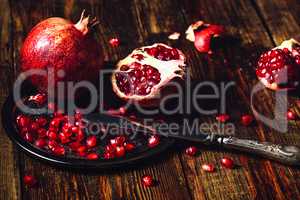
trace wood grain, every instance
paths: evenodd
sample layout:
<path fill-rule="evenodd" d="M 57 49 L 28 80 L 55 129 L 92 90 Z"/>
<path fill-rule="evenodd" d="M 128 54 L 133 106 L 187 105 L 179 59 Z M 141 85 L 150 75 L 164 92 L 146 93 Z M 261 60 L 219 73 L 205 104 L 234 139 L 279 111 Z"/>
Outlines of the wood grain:
<path fill-rule="evenodd" d="M 236 85 L 228 92 L 226 112 L 230 113 L 236 126 L 236 135 L 240 137 L 290 144 L 300 144 L 300 124 L 289 122 L 289 133 L 282 133 L 269 128 L 259 121 L 254 125 L 246 128 L 240 125 L 239 118 L 241 114 L 251 112 L 250 103 L 251 88 L 257 83 L 254 67 L 260 53 L 299 33 L 300 5 L 296 0 L 259 0 L 241 1 L 227 0 L 203 1 L 191 0 L 115 0 L 111 1 L 83 0 L 66 0 L 62 1 L 50 0 L 36 1 L 2 0 L 0 7 L 0 50 L 0 102 L 3 102 L 18 72 L 19 49 L 26 35 L 37 22 L 51 16 L 65 17 L 75 22 L 83 9 L 100 19 L 101 24 L 94 30 L 104 50 L 105 60 L 114 62 L 124 57 L 134 48 L 155 42 L 165 42 L 182 50 L 187 56 L 187 63 L 191 70 L 191 75 L 194 81 L 209 80 L 216 83 L 234 81 Z M 190 157 L 181 152 L 185 144 L 178 144 L 170 155 L 162 155 L 162 159 L 152 165 L 141 165 L 134 169 L 126 169 L 118 171 L 106 171 L 95 173 L 85 173 L 55 168 L 35 160 L 15 150 L 1 128 L 0 141 L 0 199 L 164 199 L 300 199 L 300 170 L 251 156 L 230 152 L 225 152 L 215 148 L 209 148 L 199 145 L 200 153 L 197 157 Z M 167 40 L 167 34 L 176 31 L 183 33 L 188 25 L 200 19 L 212 23 L 222 24 L 227 27 L 229 33 L 240 40 L 223 46 L 211 56 L 201 54 L 195 50 L 194 45 L 184 39 L 177 41 Z M 272 116 L 275 102 L 273 92 L 265 89 L 259 92 L 254 99 L 255 108 L 261 113 Z M 38 187 L 31 189 L 22 186 L 20 175 L 31 173 L 40 179 Z M 219 166 L 220 159 L 225 155 L 233 158 L 240 166 L 233 170 L 226 170 Z M 143 188 L 140 178 L 145 174 L 151 174 L 158 182 L 157 186 L 150 188 Z M 288 98 L 289 106 L 299 114 L 300 111 L 297 94 Z M 200 169 L 203 163 L 215 163 L 217 172 L 207 174 Z M 204 116 L 193 112 L 194 117 L 201 118 L 202 123 L 215 124 L 215 116 Z M 113 37 L 121 38 L 122 45 L 117 48 L 111 48 L 107 40 Z M 280 105 L 286 104 L 285 98 L 280 99 Z"/>

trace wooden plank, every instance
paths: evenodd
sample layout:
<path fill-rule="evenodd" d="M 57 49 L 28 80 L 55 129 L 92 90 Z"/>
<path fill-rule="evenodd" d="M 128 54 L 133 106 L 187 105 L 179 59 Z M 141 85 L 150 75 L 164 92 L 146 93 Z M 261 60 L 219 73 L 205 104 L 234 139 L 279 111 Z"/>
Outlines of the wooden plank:
<path fill-rule="evenodd" d="M 236 90 L 232 93 L 231 102 L 233 106 L 229 106 L 229 113 L 241 113 L 241 111 L 250 110 L 249 99 L 251 89 L 257 81 L 253 68 L 260 52 L 265 48 L 269 48 L 273 46 L 273 41 L 268 32 L 268 28 L 264 26 L 264 21 L 261 20 L 251 2 L 245 1 L 215 1 L 212 5 L 210 1 L 184 1 L 182 12 L 188 23 L 201 19 L 210 23 L 217 23 L 225 25 L 229 28 L 230 32 L 241 38 L 241 46 L 237 47 L 233 45 L 225 51 L 225 57 L 230 65 L 225 65 L 221 63 L 221 66 L 208 65 L 204 68 L 214 71 L 215 74 L 223 72 L 221 68 L 226 68 L 226 73 L 227 79 L 236 81 Z M 211 199 L 272 199 L 276 198 L 281 199 L 285 198 L 290 199 L 296 198 L 299 194 L 297 187 L 299 180 L 291 175 L 299 172 L 294 169 L 287 167 L 268 161 L 242 155 L 238 157 L 234 154 L 226 153 L 235 158 L 236 162 L 242 165 L 240 168 L 230 171 L 219 170 L 213 175 L 207 174 L 200 172 L 202 162 L 211 162 L 218 163 L 224 154 L 219 152 L 210 152 L 204 151 L 200 157 L 195 160 L 189 159 L 183 155 L 183 159 L 184 169 L 187 174 L 190 191 L 196 191 L 192 193 L 195 199 L 200 199 L 205 197 Z M 237 129 L 236 136 L 240 137 L 271 141 L 281 143 L 295 144 L 299 143 L 299 137 L 294 134 L 286 135 L 275 131 L 258 122 L 258 126 L 246 129 L 242 127 Z M 267 90 L 263 90 L 255 102 L 257 109 L 262 113 L 271 114 L 273 111 L 274 100 L 272 99 L 273 93 Z M 206 78 L 203 74 L 199 74 L 200 79 Z M 204 191 L 204 194 L 197 193 L 197 191 Z M 281 174 L 285 174 L 285 178 L 281 178 Z M 222 56 L 218 59 L 223 59 Z M 291 183 L 287 185 L 284 183 Z"/>
<path fill-rule="evenodd" d="M 6 135 L 2 127 L 2 119 L 0 125 L 0 187 L 0 199 L 19 199 L 20 195 L 19 173 L 18 162 L 18 154 L 13 146 L 11 142 Z M 9 1 L 3 0 L 0 5 L 0 11 L 1 15 L 0 18 L 0 80 L 1 78 L 0 87 L 0 106 L 2 106 L 8 94 L 11 84 L 13 80 L 13 76 L 14 72 L 11 66 L 12 62 L 12 54 L 13 50 L 12 45 L 12 35 L 10 31 L 11 29 L 11 15 L 9 7 Z"/>
<path fill-rule="evenodd" d="M 40 186 L 31 190 L 26 189 L 22 192 L 25 199 L 39 199 L 43 198 L 50 199 L 143 199 L 188 199 L 189 196 L 178 156 L 169 157 L 156 165 L 144 166 L 142 165 L 136 169 L 116 171 L 108 174 L 104 172 L 100 174 L 90 175 L 82 174 L 53 168 L 32 159 L 22 154 L 22 174 L 28 171 L 35 174 L 40 179 Z M 100 19 L 101 25 L 96 30 L 100 41 L 103 46 L 105 57 L 113 60 L 117 60 L 127 55 L 130 50 L 142 44 L 147 35 L 156 30 L 151 30 L 153 27 L 148 20 L 138 21 L 144 14 L 135 9 L 148 9 L 150 3 L 143 2 L 121 1 L 105 1 L 84 1 L 74 2 L 76 1 L 57 2 L 54 4 L 50 1 L 22 1 L 13 1 L 12 6 L 13 18 L 15 26 L 15 56 L 24 38 L 24 37 L 33 25 L 42 19 L 51 16 L 66 16 L 73 20 L 78 18 L 82 9 L 86 9 L 88 13 L 90 13 Z M 143 187 L 141 183 L 141 177 L 145 174 L 150 174 L 159 181 L 159 186 L 148 189 Z M 108 39 L 115 36 L 120 37 L 124 44 L 119 48 L 111 48 L 108 43 Z M 152 31 L 146 32 L 147 28 Z M 111 13 L 118 13 L 112 16 Z M 166 13 L 161 13 L 162 16 Z M 156 27 L 157 29 L 162 27 Z"/>

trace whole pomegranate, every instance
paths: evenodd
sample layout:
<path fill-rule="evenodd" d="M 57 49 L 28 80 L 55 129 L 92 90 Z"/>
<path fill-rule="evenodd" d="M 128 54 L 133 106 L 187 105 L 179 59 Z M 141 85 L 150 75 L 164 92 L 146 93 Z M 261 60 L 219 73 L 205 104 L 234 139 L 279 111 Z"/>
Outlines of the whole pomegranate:
<path fill-rule="evenodd" d="M 293 39 L 285 41 L 279 46 L 272 49 L 264 53 L 260 56 L 256 70 L 256 74 L 259 80 L 268 88 L 274 90 L 289 89 L 295 89 L 300 84 L 298 83 L 300 76 L 300 43 Z"/>
<path fill-rule="evenodd" d="M 169 87 L 167 87 L 169 83 L 177 78 L 182 79 L 185 73 L 185 56 L 181 51 L 161 43 L 157 43 L 150 46 L 141 47 L 136 49 L 124 59 L 118 62 L 117 67 L 112 76 L 112 84 L 114 92 L 121 98 L 125 100 L 131 100 L 138 103 L 143 106 L 151 106 L 156 105 L 163 96 L 168 93 L 162 90 Z"/>
<path fill-rule="evenodd" d="M 54 84 L 50 86 L 50 89 L 54 89 L 59 81 L 64 82 L 71 81 L 76 83 L 83 80 L 92 81 L 97 78 L 99 69 L 100 69 L 103 63 L 103 56 L 101 47 L 97 41 L 92 36 L 88 30 L 98 22 L 94 19 L 90 21 L 89 17 L 84 17 L 84 10 L 81 16 L 81 18 L 75 25 L 72 22 L 62 18 L 56 17 L 49 18 L 38 23 L 30 32 L 24 42 L 20 54 L 20 62 L 22 71 L 25 72 L 32 69 L 47 70 L 47 76 L 35 75 L 29 77 L 33 85 L 37 87 L 41 91 L 46 92 L 48 85 L 48 81 L 52 75 Z M 59 73 L 60 71 L 65 73 Z"/>

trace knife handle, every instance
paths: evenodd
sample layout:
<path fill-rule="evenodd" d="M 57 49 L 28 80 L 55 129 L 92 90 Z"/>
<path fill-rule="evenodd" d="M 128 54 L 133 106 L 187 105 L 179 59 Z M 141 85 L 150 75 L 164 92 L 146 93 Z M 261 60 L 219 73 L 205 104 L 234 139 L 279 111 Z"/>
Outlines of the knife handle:
<path fill-rule="evenodd" d="M 267 142 L 259 142 L 254 140 L 240 139 L 233 137 L 218 137 L 214 139 L 216 139 L 218 143 L 220 143 L 224 148 L 237 150 L 254 154 L 262 156 L 268 159 L 272 159 L 272 160 L 280 162 L 284 164 L 295 165 L 300 165 L 300 150 L 298 147 L 289 145 L 280 145 Z"/>

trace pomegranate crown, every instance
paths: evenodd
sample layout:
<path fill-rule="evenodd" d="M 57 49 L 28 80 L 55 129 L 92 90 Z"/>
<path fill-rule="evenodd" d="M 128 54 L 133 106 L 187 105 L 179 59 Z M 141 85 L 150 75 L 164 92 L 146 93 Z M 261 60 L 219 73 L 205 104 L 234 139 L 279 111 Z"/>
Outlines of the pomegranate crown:
<path fill-rule="evenodd" d="M 85 15 L 85 10 L 83 10 L 81 14 L 80 20 L 75 24 L 76 29 L 77 29 L 84 35 L 88 33 L 90 28 L 94 27 L 95 26 L 100 23 L 96 18 L 95 16 L 92 20 L 90 20 L 90 16 L 89 14 L 86 18 Z"/>

